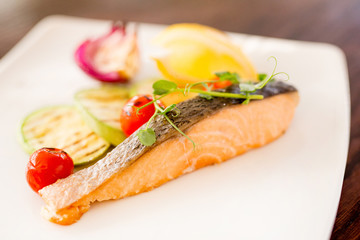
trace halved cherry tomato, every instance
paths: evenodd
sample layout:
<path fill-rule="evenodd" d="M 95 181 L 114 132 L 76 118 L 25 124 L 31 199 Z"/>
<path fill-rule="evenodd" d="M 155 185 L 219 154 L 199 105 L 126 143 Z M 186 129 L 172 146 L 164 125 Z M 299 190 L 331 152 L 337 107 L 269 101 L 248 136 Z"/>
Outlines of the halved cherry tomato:
<path fill-rule="evenodd" d="M 44 187 L 49 185 L 55 182 L 59 179 L 64 178 L 72 174 L 74 167 L 73 161 L 69 155 L 61 149 L 51 148 L 41 148 L 33 153 L 30 157 L 26 170 L 26 178 L 28 183 L 33 190 L 37 192 Z"/>
<path fill-rule="evenodd" d="M 124 106 L 121 114 L 120 121 L 121 127 L 125 135 L 129 136 L 150 119 L 153 115 L 155 111 L 155 107 L 153 103 L 139 110 L 137 114 L 137 108 L 141 107 L 150 102 L 154 100 L 151 95 L 136 95 L 127 102 Z M 165 107 L 160 101 L 157 102 L 161 107 Z"/>
<path fill-rule="evenodd" d="M 218 89 L 225 88 L 232 85 L 232 82 L 227 80 L 225 81 L 218 81 L 214 83 L 213 84 L 212 89 L 215 90 L 213 89 Z"/>
<path fill-rule="evenodd" d="M 232 82 L 228 80 L 223 81 L 216 81 L 218 80 L 220 79 L 217 77 L 213 78 L 215 79 L 211 79 L 214 80 L 217 82 L 211 83 L 206 84 L 212 89 L 210 90 L 222 89 L 220 88 L 225 88 L 232 85 Z M 204 90 L 206 90 L 205 87 Z"/>

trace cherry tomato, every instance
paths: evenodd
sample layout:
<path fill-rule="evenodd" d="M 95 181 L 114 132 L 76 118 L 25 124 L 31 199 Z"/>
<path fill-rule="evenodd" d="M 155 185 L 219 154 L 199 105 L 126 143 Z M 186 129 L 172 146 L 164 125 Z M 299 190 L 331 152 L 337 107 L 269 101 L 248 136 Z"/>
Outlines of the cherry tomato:
<path fill-rule="evenodd" d="M 28 183 L 33 190 L 37 192 L 44 187 L 51 184 L 55 182 L 59 179 L 64 178 L 72 174 L 74 167 L 73 161 L 67 153 L 60 149 L 52 148 L 41 148 L 33 153 L 30 157 L 30 160 L 27 166 L 26 171 L 26 178 Z"/>
<path fill-rule="evenodd" d="M 139 110 L 138 114 L 136 109 L 154 100 L 150 95 L 137 95 L 130 99 L 124 106 L 121 113 L 120 120 L 121 127 L 125 135 L 129 136 L 150 119 L 153 115 L 155 111 L 155 107 L 153 103 Z M 163 106 L 159 101 L 158 103 L 162 108 Z"/>
<path fill-rule="evenodd" d="M 220 81 L 213 83 L 212 89 L 216 89 L 225 88 L 232 85 L 232 82 L 227 80 L 225 81 Z"/>
<path fill-rule="evenodd" d="M 217 82 L 212 83 L 208 83 L 208 86 L 212 89 L 210 90 L 222 89 L 220 88 L 225 88 L 232 85 L 232 82 L 227 80 L 223 81 L 217 81 L 218 80 L 220 79 L 217 77 L 212 80 L 216 80 Z M 205 87 L 204 90 L 206 90 Z"/>

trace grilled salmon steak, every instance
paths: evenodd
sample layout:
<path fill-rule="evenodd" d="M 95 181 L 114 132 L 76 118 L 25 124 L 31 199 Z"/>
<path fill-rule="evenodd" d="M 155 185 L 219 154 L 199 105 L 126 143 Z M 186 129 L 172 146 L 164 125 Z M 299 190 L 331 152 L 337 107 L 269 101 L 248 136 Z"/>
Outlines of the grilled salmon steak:
<path fill-rule="evenodd" d="M 140 143 L 135 132 L 106 156 L 95 164 L 79 171 L 44 188 L 38 192 L 47 204 L 42 210 L 42 216 L 54 223 L 66 225 L 76 222 L 89 208 L 92 202 L 123 198 L 143 192 L 148 191 L 182 175 L 203 167 L 228 160 L 251 149 L 262 146 L 280 137 L 287 129 L 292 119 L 299 100 L 297 89 L 289 85 L 281 82 L 272 82 L 256 93 L 264 96 L 264 100 L 255 100 L 246 105 L 240 103 L 244 100 L 225 98 L 214 98 L 210 100 L 198 97 L 179 103 L 177 106 L 180 111 L 180 115 L 174 117 L 170 112 L 168 115 L 177 127 L 186 133 L 198 146 L 194 149 L 192 143 L 180 134 L 162 116 L 158 116 L 149 124 L 155 131 L 157 138 L 156 143 L 150 147 L 145 146 Z M 225 91 L 238 92 L 238 88 L 232 86 Z"/>

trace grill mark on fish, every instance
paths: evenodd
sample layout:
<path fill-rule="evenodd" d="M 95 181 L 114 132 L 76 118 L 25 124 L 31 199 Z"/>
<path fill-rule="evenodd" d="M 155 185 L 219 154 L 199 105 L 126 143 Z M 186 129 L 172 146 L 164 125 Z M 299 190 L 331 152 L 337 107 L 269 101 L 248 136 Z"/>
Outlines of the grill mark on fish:
<path fill-rule="evenodd" d="M 149 147 L 141 144 L 135 133 L 133 134 L 120 144 L 104 158 L 93 165 L 77 172 L 64 179 L 58 180 L 57 182 L 42 189 L 39 192 L 46 202 L 49 208 L 55 210 L 67 207 L 93 191 L 113 176 L 120 173 L 134 162 L 145 153 L 163 142 L 179 134 L 166 120 L 163 116 L 156 116 L 149 126 L 154 129 L 157 139 L 156 143 Z M 225 107 L 242 103 L 244 99 L 236 99 L 215 97 L 210 100 L 199 97 L 194 98 L 180 103 L 176 107 L 181 111 L 178 116 L 174 117 L 170 111 L 167 115 L 180 130 L 185 131 L 199 121 Z M 255 92 L 254 94 L 261 94 L 265 98 L 284 93 L 297 91 L 295 87 L 282 82 L 271 82 L 262 89 Z M 233 85 L 223 91 L 235 93 L 239 93 L 240 91 L 238 86 Z M 58 187 L 66 190 L 64 192 L 53 191 Z M 144 125 L 139 129 L 145 129 Z M 78 187 L 82 185 L 87 187 Z"/>

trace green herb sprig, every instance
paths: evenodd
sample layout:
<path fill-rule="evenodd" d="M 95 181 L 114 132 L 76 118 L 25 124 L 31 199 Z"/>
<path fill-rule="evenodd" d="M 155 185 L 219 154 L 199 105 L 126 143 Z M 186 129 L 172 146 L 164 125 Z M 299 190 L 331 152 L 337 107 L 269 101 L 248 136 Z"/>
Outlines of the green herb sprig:
<path fill-rule="evenodd" d="M 169 124 L 192 143 L 194 148 L 196 147 L 196 143 L 177 127 L 170 119 L 167 114 L 171 112 L 175 118 L 180 114 L 180 110 L 176 108 L 176 104 L 172 104 L 166 108 L 159 107 L 158 101 L 162 98 L 172 93 L 176 92 L 181 93 L 186 96 L 191 92 L 200 94 L 199 96 L 209 100 L 215 97 L 233 98 L 240 99 L 244 99 L 243 104 L 248 104 L 252 100 L 264 99 L 263 95 L 252 94 L 261 89 L 274 79 L 275 76 L 281 74 L 285 74 L 289 80 L 289 75 L 283 72 L 275 73 L 277 65 L 277 60 L 275 57 L 271 57 L 267 60 L 273 59 L 275 61 L 275 65 L 271 75 L 261 74 L 258 75 L 258 82 L 254 83 L 254 82 L 242 80 L 237 73 L 223 72 L 214 73 L 220 80 L 198 82 L 193 84 L 189 84 L 184 87 L 180 87 L 174 82 L 166 80 L 158 80 L 153 85 L 153 100 L 141 107 L 137 108 L 137 113 L 141 109 L 153 104 L 155 107 L 155 112 L 146 125 L 145 129 L 139 130 L 137 136 L 142 144 L 146 146 L 150 146 L 156 142 L 156 135 L 154 129 L 148 127 L 150 123 L 157 115 L 163 115 L 165 119 L 169 122 Z M 211 84 L 220 81 L 229 81 L 233 84 L 238 84 L 240 89 L 240 94 L 214 91 L 212 91 Z M 203 90 L 195 87 L 202 85 L 205 90 Z"/>

